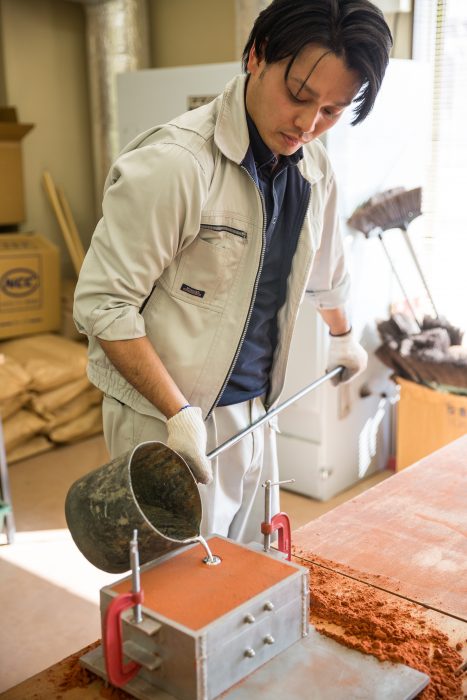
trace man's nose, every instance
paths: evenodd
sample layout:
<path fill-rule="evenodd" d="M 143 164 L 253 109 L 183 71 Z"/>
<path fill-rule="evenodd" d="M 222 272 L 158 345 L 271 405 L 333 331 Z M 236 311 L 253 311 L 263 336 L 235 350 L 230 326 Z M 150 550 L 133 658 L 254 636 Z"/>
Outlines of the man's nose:
<path fill-rule="evenodd" d="M 315 105 L 311 105 L 304 108 L 302 108 L 300 112 L 297 116 L 295 120 L 295 126 L 303 133 L 313 133 L 316 127 L 317 123 L 319 119 L 319 108 Z"/>

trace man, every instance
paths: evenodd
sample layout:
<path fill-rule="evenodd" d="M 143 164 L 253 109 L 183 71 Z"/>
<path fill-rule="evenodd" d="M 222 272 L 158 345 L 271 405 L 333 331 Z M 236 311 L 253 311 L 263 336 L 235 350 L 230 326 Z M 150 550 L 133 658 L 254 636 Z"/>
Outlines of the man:
<path fill-rule="evenodd" d="M 89 336 L 89 377 L 105 394 L 103 409 L 105 439 L 113 458 L 146 440 L 162 440 L 185 458 L 199 484 L 203 507 L 202 533 L 218 533 L 242 541 L 258 539 L 263 506 L 262 480 L 278 478 L 274 426 L 264 425 L 211 462 L 205 453 L 251 423 L 280 400 L 292 332 L 303 294 L 309 292 L 330 331 L 329 369 L 343 364 L 342 382 L 356 376 L 366 366 L 366 353 L 353 337 L 345 307 L 349 284 L 338 227 L 335 182 L 327 156 L 317 137 L 333 126 L 350 104 L 355 110 L 354 124 L 362 121 L 371 110 L 387 65 L 392 38 L 381 12 L 367 0 L 274 0 L 257 18 L 243 55 L 246 75 L 235 77 L 215 101 L 137 137 L 120 155 L 108 175 L 103 202 L 103 216 L 96 229 L 79 278 L 75 300 L 75 318 L 79 330 Z"/>

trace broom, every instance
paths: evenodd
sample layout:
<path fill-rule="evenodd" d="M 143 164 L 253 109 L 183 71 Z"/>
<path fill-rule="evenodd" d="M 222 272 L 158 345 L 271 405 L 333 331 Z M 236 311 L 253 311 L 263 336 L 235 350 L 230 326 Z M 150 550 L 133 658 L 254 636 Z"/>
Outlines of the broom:
<path fill-rule="evenodd" d="M 407 246 L 414 262 L 435 314 L 435 319 L 439 317 L 432 295 L 417 256 L 408 234 L 408 225 L 421 214 L 422 187 L 409 190 L 400 187 L 387 190 L 374 196 L 364 204 L 356 209 L 347 223 L 354 228 L 362 232 L 368 238 L 375 235 L 379 238 L 397 281 L 402 290 L 408 307 L 420 331 L 421 327 L 403 284 L 383 239 L 383 232 L 392 229 L 399 229 L 402 233 Z"/>
<path fill-rule="evenodd" d="M 416 356 L 411 352 L 403 351 L 403 332 L 401 337 L 388 337 L 376 353 L 385 364 L 408 378 L 420 383 L 436 383 L 467 389 L 467 360 L 462 353 L 458 358 L 454 354 L 454 348 L 459 349 L 462 338 L 462 334 L 438 314 L 433 298 L 408 234 L 409 224 L 421 214 L 422 189 L 420 187 L 409 190 L 399 187 L 385 191 L 374 196 L 364 204 L 356 209 L 347 223 L 354 228 L 362 232 L 368 238 L 376 235 L 379 239 L 406 300 L 407 305 L 420 332 L 427 331 L 431 328 L 443 328 L 453 347 L 447 353 L 425 351 L 423 355 Z M 432 306 L 435 316 L 434 320 L 428 317 L 420 324 L 395 266 L 384 242 L 383 236 L 384 232 L 393 229 L 400 229 Z M 415 341 L 418 337 L 405 328 L 407 338 L 412 337 Z"/>

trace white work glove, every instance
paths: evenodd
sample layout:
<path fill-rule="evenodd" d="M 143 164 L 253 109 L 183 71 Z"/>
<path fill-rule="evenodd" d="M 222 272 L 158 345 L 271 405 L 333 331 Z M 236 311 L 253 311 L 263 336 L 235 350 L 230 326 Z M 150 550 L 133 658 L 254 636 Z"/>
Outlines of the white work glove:
<path fill-rule="evenodd" d="M 341 383 L 346 383 L 352 380 L 367 368 L 368 354 L 364 349 L 355 339 L 352 329 L 349 333 L 339 336 L 334 336 L 330 335 L 330 339 L 327 362 L 327 372 L 340 365 L 345 368 L 343 372 L 335 377 L 331 381 L 334 386 Z"/>
<path fill-rule="evenodd" d="M 213 480 L 212 468 L 209 460 L 206 456 L 207 435 L 201 409 L 197 407 L 188 406 L 177 413 L 167 421 L 168 441 L 167 446 L 177 452 L 187 463 L 197 481 L 204 484 L 208 484 Z"/>

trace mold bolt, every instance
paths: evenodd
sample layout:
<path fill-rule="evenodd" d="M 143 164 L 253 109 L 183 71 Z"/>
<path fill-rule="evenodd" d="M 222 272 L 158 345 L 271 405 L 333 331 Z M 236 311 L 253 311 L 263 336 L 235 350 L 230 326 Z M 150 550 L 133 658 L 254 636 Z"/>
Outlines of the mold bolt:
<path fill-rule="evenodd" d="M 252 658 L 256 656 L 254 649 L 251 648 L 247 648 L 244 653 L 244 656 L 248 658 Z"/>
<path fill-rule="evenodd" d="M 248 624 L 251 624 L 255 622 L 255 618 L 251 613 L 247 613 L 244 618 L 244 622 Z"/>
<path fill-rule="evenodd" d="M 271 635 L 266 635 L 263 640 L 264 644 L 271 645 L 275 643 L 275 640 L 273 636 Z"/>
<path fill-rule="evenodd" d="M 264 610 L 266 611 L 270 611 L 274 610 L 274 605 L 271 601 L 267 601 L 264 605 Z"/>

